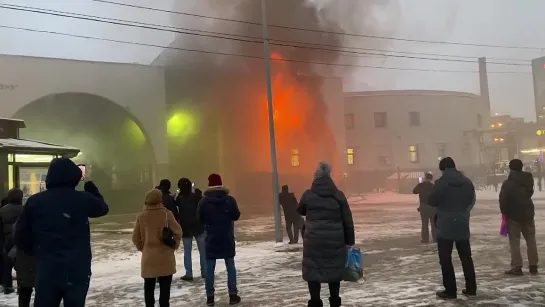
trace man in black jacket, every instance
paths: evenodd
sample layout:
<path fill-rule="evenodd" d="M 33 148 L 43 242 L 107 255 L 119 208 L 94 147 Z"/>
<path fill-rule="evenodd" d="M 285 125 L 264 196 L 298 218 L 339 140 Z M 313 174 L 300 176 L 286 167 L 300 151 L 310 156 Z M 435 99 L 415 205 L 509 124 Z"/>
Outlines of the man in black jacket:
<path fill-rule="evenodd" d="M 46 190 L 33 195 L 28 199 L 16 224 L 15 239 L 17 250 L 21 250 L 26 254 L 36 257 L 35 298 L 34 307 L 41 307 L 59 306 L 62 300 L 65 306 L 84 307 L 91 277 L 91 264 L 92 258 L 89 219 L 103 216 L 108 213 L 109 207 L 104 201 L 97 187 L 90 181 L 84 184 L 85 193 L 75 189 L 82 177 L 82 173 L 79 167 L 68 158 L 57 158 L 52 160 L 46 178 Z"/>
<path fill-rule="evenodd" d="M 179 221 L 179 213 L 178 208 L 176 204 L 176 202 L 170 191 L 171 187 L 171 183 L 170 180 L 166 179 L 162 179 L 159 184 L 159 185 L 154 187 L 162 192 L 162 202 L 163 206 L 173 213 L 173 214 L 177 221 Z"/>
<path fill-rule="evenodd" d="M 185 281 L 193 281 L 192 260 L 192 246 L 193 238 L 195 238 L 200 256 L 201 277 L 204 278 L 206 270 L 205 243 L 205 234 L 204 227 L 197 219 L 197 209 L 199 201 L 202 199 L 202 194 L 192 193 L 192 182 L 186 178 L 181 178 L 178 182 L 178 186 L 179 192 L 176 198 L 176 202 L 179 212 L 179 222 L 182 229 L 182 237 L 184 257 L 184 266 L 186 273 L 181 279 Z"/>
<path fill-rule="evenodd" d="M 283 209 L 284 213 L 286 228 L 289 240 L 289 244 L 294 244 L 298 243 L 299 233 L 301 231 L 303 224 L 303 219 L 301 215 L 297 212 L 298 203 L 297 199 L 295 195 L 289 191 L 288 185 L 283 185 L 281 193 L 279 193 L 279 202 Z"/>
<path fill-rule="evenodd" d="M 464 273 L 466 288 L 462 290 L 462 294 L 469 296 L 476 296 L 477 286 L 474 264 L 471 253 L 470 234 L 470 213 L 475 204 L 475 193 L 474 186 L 470 179 L 464 176 L 462 172 L 457 170 L 454 160 L 449 156 L 441 160 L 439 164 L 442 175 L 435 183 L 428 199 L 428 204 L 436 208 L 437 214 L 436 224 L 437 228 L 437 240 L 439 259 L 442 271 L 444 290 L 436 293 L 439 298 L 446 299 L 457 299 L 457 291 L 456 277 L 452 261 L 452 252 L 455 245 Z"/>
<path fill-rule="evenodd" d="M 431 192 L 433 188 L 433 182 L 432 184 L 433 176 L 431 173 L 426 173 L 423 182 L 417 184 L 413 190 L 413 193 L 419 195 L 419 203 L 418 212 L 420 212 L 421 220 L 422 224 L 421 231 L 421 243 L 429 243 L 429 224 L 431 224 L 431 232 L 433 241 L 436 242 L 436 227 L 433 218 L 436 212 L 435 208 L 428 205 L 428 199 Z"/>
<path fill-rule="evenodd" d="M 534 182 L 532 174 L 523 171 L 523 164 L 521 160 L 517 159 L 512 159 L 509 164 L 510 173 L 507 180 L 503 184 L 499 196 L 500 209 L 502 214 L 506 216 L 511 256 L 511 269 L 504 272 L 508 275 L 512 275 L 519 276 L 523 275 L 522 269 L 523 263 L 520 250 L 520 245 L 521 233 L 526 241 L 530 274 L 538 274 L 538 254 L 536 240 L 536 234 L 534 218 L 535 213 L 534 205 L 531 198 L 534 192 Z"/>

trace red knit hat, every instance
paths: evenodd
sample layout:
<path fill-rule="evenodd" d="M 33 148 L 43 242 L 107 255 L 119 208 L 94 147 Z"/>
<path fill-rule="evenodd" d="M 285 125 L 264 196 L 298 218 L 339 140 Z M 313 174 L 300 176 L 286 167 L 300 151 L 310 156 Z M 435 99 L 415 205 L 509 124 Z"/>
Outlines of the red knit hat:
<path fill-rule="evenodd" d="M 213 173 L 208 178 L 208 187 L 218 187 L 223 185 L 221 176 L 217 174 Z"/>

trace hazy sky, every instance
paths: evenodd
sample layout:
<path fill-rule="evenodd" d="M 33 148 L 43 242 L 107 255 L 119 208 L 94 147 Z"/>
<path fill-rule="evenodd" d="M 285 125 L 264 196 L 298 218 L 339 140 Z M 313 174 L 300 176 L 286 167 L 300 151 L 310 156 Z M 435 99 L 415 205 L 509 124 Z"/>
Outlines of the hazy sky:
<path fill-rule="evenodd" d="M 484 56 L 494 59 L 530 59 L 545 55 L 545 35 L 539 31 L 545 27 L 545 1 L 541 0 L 390 0 L 393 4 L 375 12 L 381 23 L 374 32 L 364 34 L 383 35 L 415 39 L 498 45 L 544 47 L 542 50 L 533 50 L 498 48 L 488 48 L 440 44 L 429 44 L 388 41 L 383 48 L 399 51 L 448 54 L 468 56 Z M 128 45 L 0 28 L 0 53 L 76 59 L 150 64 L 162 50 L 158 48 Z M 422 72 L 358 68 L 351 71 L 345 79 L 346 90 L 421 89 L 455 90 L 479 93 L 478 75 L 474 73 Z M 172 33 L 119 26 L 9 10 L 0 8 L 0 25 L 21 27 L 164 45 L 168 45 L 175 38 Z M 489 80 L 493 112 L 524 117 L 530 121 L 535 119 L 532 77 L 528 74 L 500 74 L 490 73 Z M 0 0 L 0 3 L 27 6 L 168 25 L 184 23 L 171 15 L 97 3 L 90 0 L 70 0 L 60 1 L 38 0 Z M 364 59 L 360 64 L 424 69 L 473 71 L 478 69 L 477 63 L 467 63 L 388 58 L 388 59 Z M 167 9 L 172 9 L 174 1 L 182 1 L 183 11 L 223 17 L 221 12 L 208 12 L 193 7 L 196 0 L 118 0 L 122 2 Z M 510 66 L 493 64 L 488 67 L 489 72 L 531 72 L 530 66 Z M 346 39 L 347 44 L 363 47 L 373 43 L 367 39 Z M 529 65 L 528 61 L 507 62 Z M 312 0 L 312 2 L 330 2 L 335 0 Z M 356 11 L 353 16 L 343 16 L 343 18 L 358 18 Z M 378 1 L 374 0 L 341 0 L 346 1 Z M 358 32 L 358 29 L 346 29 L 351 32 Z M 498 60 L 488 60 L 496 62 L 506 62 Z"/>

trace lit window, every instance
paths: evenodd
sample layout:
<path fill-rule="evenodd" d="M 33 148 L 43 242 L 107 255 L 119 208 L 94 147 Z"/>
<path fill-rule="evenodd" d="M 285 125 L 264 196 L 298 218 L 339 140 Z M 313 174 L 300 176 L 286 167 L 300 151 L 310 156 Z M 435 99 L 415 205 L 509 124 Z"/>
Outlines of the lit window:
<path fill-rule="evenodd" d="M 300 166 L 299 153 L 298 149 L 292 149 L 291 152 L 291 166 L 296 167 Z"/>
<path fill-rule="evenodd" d="M 417 163 L 419 162 L 419 158 L 418 147 L 417 145 L 412 145 L 408 147 L 409 151 L 409 162 L 412 163 Z"/>
<path fill-rule="evenodd" d="M 353 165 L 354 163 L 354 149 L 349 148 L 348 150 L 347 148 L 347 161 L 348 165 Z"/>

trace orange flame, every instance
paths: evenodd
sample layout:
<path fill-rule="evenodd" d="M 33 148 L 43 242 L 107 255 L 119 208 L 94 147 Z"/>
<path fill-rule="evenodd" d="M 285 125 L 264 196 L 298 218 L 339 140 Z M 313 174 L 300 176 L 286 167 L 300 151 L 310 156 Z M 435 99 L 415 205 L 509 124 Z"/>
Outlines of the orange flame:
<path fill-rule="evenodd" d="M 277 61 L 282 60 L 283 60 L 282 56 L 278 53 L 276 52 L 272 52 L 270 55 L 270 59 Z"/>

